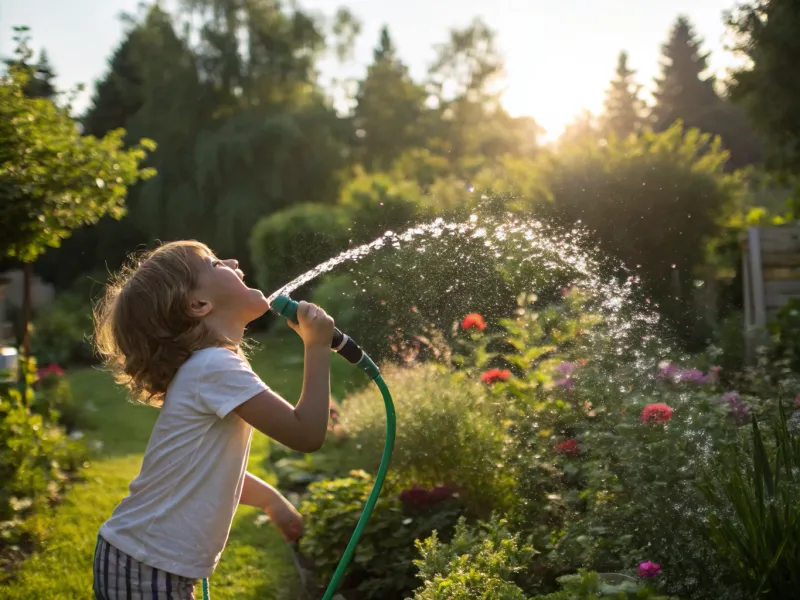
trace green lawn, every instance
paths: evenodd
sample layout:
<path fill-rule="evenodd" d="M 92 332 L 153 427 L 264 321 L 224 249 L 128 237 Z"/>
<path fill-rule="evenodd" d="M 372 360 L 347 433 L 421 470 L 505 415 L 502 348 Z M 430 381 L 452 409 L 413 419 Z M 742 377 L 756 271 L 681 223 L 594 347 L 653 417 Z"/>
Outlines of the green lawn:
<path fill-rule="evenodd" d="M 105 373 L 89 369 L 69 373 L 75 398 L 89 410 L 87 421 L 87 439 L 102 442 L 102 450 L 53 512 L 37 519 L 37 528 L 43 532 L 42 549 L 25 560 L 14 581 L 0 588 L 0 597 L 7 600 L 91 599 L 92 558 L 98 528 L 125 494 L 130 481 L 138 472 L 152 424 L 157 414 L 156 410 L 131 404 Z M 263 523 L 255 509 L 241 508 L 235 519 L 228 546 L 211 581 L 212 599 L 295 600 L 300 596 L 298 577 L 288 547 L 269 524 Z M 271 336 L 262 340 L 252 357 L 253 367 L 268 385 L 293 402 L 298 396 L 302 386 L 302 345 L 294 335 L 286 338 Z M 363 382 L 363 376 L 343 361 L 333 358 L 333 395 L 339 399 L 345 390 Z M 256 432 L 253 442 L 249 469 L 269 481 L 273 479 L 268 459 L 270 441 Z"/>

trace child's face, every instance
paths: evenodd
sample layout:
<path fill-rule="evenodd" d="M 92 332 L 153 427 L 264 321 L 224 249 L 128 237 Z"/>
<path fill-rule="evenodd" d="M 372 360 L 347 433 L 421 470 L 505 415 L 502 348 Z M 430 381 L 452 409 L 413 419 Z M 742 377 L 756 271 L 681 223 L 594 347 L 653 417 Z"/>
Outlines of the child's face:
<path fill-rule="evenodd" d="M 261 290 L 250 288 L 244 283 L 244 274 L 238 267 L 238 263 L 235 259 L 221 260 L 210 254 L 203 257 L 198 276 L 198 284 L 194 294 L 193 306 L 199 307 L 203 317 L 212 316 L 216 320 L 221 319 L 231 325 L 244 325 L 263 315 L 270 307 Z"/>

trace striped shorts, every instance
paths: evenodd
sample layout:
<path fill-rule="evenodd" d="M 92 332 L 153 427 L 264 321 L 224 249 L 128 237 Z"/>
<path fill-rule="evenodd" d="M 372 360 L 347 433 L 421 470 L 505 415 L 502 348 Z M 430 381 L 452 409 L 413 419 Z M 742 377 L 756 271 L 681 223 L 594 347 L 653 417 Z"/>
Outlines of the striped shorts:
<path fill-rule="evenodd" d="M 194 600 L 195 580 L 182 577 L 151 567 L 134 559 L 110 544 L 99 535 L 94 557 L 94 583 L 93 588 L 95 600 Z"/>

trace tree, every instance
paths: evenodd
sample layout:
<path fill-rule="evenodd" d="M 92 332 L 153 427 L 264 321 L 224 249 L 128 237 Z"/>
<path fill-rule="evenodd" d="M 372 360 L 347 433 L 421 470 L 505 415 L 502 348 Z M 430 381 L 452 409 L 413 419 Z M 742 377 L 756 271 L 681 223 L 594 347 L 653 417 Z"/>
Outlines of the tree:
<path fill-rule="evenodd" d="M 694 280 L 705 263 L 706 243 L 721 230 L 723 218 L 728 214 L 739 190 L 737 178 L 724 172 L 728 156 L 719 139 L 695 129 L 686 129 L 677 122 L 665 132 L 643 131 L 640 135 L 623 138 L 612 137 L 602 146 L 589 138 L 570 146 L 564 143 L 550 165 L 543 165 L 544 184 L 552 193 L 552 216 L 571 229 L 578 222 L 591 231 L 590 244 L 598 246 L 608 255 L 621 260 L 641 277 L 641 286 L 652 305 L 657 306 L 686 340 L 704 341 L 701 323 L 689 309 Z"/>
<path fill-rule="evenodd" d="M 628 54 L 622 50 L 619 55 L 615 77 L 606 93 L 601 127 L 605 135 L 612 134 L 622 138 L 639 131 L 643 124 L 643 103 L 639 97 L 641 86 L 635 83 L 634 78 L 635 72 L 628 67 Z"/>
<path fill-rule="evenodd" d="M 7 66 L 24 70 L 27 77 L 27 81 L 24 92 L 29 98 L 42 98 L 53 99 L 56 94 L 54 82 L 56 76 L 45 49 L 41 50 L 38 61 L 34 64 L 29 63 L 33 55 L 29 45 L 30 38 L 28 27 L 20 26 L 13 28 L 14 34 L 13 39 L 17 46 L 15 52 L 17 58 L 4 60 Z"/>
<path fill-rule="evenodd" d="M 675 24 L 669 40 L 663 49 L 662 76 L 656 79 L 655 103 L 651 116 L 652 126 L 658 131 L 663 131 L 679 119 L 688 127 L 693 127 L 720 137 L 724 147 L 731 153 L 727 168 L 733 169 L 760 162 L 762 155 L 761 144 L 739 108 L 719 97 L 714 88 L 714 77 L 704 75 L 707 69 L 708 53 L 701 52 L 702 42 L 695 34 L 691 25 L 686 17 L 679 17 Z"/>
<path fill-rule="evenodd" d="M 153 145 L 147 140 L 129 150 L 123 150 L 122 131 L 118 130 L 101 139 L 80 135 L 76 124 L 69 115 L 69 108 L 59 107 L 47 99 L 27 97 L 25 92 L 29 85 L 29 71 L 23 64 L 30 55 L 26 40 L 22 40 L 17 54 L 22 58 L 20 65 L 13 65 L 0 82 L 0 255 L 12 257 L 27 265 L 25 290 L 29 290 L 31 271 L 29 266 L 49 247 L 56 247 L 78 227 L 94 223 L 106 213 L 120 218 L 125 212 L 124 200 L 127 188 L 138 180 L 150 176 L 153 172 L 138 168 Z M 30 317 L 29 293 L 26 293 L 23 320 L 25 354 L 30 354 L 27 330 Z"/>
<path fill-rule="evenodd" d="M 800 56 L 800 7 L 795 0 L 754 0 L 740 5 L 727 15 L 728 26 L 736 36 L 735 50 L 746 60 L 746 66 L 734 72 L 731 84 L 731 98 L 741 105 L 757 130 L 765 136 L 771 165 L 776 169 L 795 174 L 800 168 L 800 85 L 793 75 Z"/>
<path fill-rule="evenodd" d="M 424 89 L 410 78 L 407 67 L 399 60 L 387 26 L 381 29 L 379 45 L 373 51 L 373 62 L 368 68 L 366 76 L 359 84 L 353 116 L 353 122 L 356 129 L 356 158 L 370 170 L 386 169 L 407 149 L 423 146 L 426 135 L 423 125 L 426 95 Z"/>
<path fill-rule="evenodd" d="M 707 69 L 708 54 L 701 51 L 702 42 L 696 35 L 688 19 L 682 16 L 678 18 L 671 32 L 669 40 L 662 48 L 661 76 L 656 78 L 655 103 L 651 113 L 652 124 L 655 130 L 660 131 L 668 129 L 676 120 L 681 119 L 687 127 L 698 127 L 706 132 L 704 119 L 710 111 L 718 107 L 720 100 L 714 89 L 714 77 L 703 77 Z"/>

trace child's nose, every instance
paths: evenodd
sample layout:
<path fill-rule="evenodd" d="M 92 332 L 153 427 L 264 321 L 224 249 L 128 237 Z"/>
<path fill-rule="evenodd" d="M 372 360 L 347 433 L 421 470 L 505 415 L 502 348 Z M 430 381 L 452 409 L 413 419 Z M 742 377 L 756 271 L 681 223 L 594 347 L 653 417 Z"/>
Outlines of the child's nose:
<path fill-rule="evenodd" d="M 234 259 L 229 259 L 227 262 L 230 268 L 236 270 L 234 269 L 238 269 L 239 265 L 238 260 Z"/>

